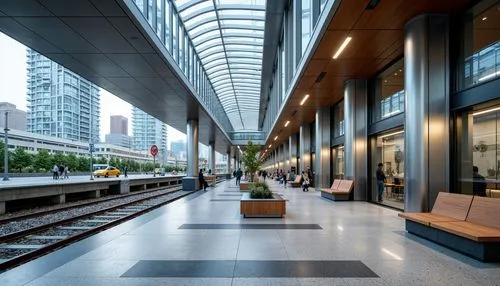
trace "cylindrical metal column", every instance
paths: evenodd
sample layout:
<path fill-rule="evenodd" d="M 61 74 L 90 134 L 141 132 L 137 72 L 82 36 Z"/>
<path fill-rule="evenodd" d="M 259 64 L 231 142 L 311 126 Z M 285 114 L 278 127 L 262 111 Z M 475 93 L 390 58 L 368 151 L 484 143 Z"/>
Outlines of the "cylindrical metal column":
<path fill-rule="evenodd" d="M 315 165 L 314 170 L 315 168 L 315 182 L 314 186 L 317 188 L 327 188 L 331 186 L 330 179 L 330 128 L 331 124 L 330 119 L 330 107 L 325 107 L 316 111 L 315 129 L 316 129 L 315 135 L 316 137 L 315 152 L 316 156 Z"/>
<path fill-rule="evenodd" d="M 289 154 L 289 143 L 287 139 L 283 144 L 283 169 L 285 174 L 290 171 L 290 162 L 291 162 Z"/>
<path fill-rule="evenodd" d="M 296 134 L 294 134 L 289 137 L 289 148 L 290 166 L 291 172 L 294 166 L 295 168 L 295 173 L 296 175 L 298 171 L 297 158 L 297 139 Z"/>
<path fill-rule="evenodd" d="M 310 150 L 311 146 L 310 145 L 311 141 L 310 136 L 310 125 L 311 124 L 307 123 L 301 126 L 299 131 L 300 135 L 299 144 L 300 160 L 298 174 L 300 174 L 303 170 L 306 174 L 308 169 L 309 167 L 310 169 L 310 161 L 311 163 L 310 156 Z"/>
<path fill-rule="evenodd" d="M 186 175 L 192 177 L 198 177 L 198 147 L 199 129 L 198 120 L 188 120 L 187 125 L 187 129 L 186 133 L 187 137 L 187 170 Z"/>
<path fill-rule="evenodd" d="M 215 159 L 216 161 L 215 148 L 215 142 L 209 142 L 209 161 L 210 165 L 209 165 L 212 172 L 212 174 L 216 174 L 216 164 Z"/>
<path fill-rule="evenodd" d="M 421 15 L 408 22 L 405 27 L 404 51 L 405 55 L 405 122 L 405 211 L 414 212 L 429 211 L 439 191 L 445 191 L 449 189 L 449 70 L 449 53 L 448 44 L 449 34 L 448 17 L 444 15 Z"/>
<path fill-rule="evenodd" d="M 227 174 L 232 174 L 231 165 L 231 155 L 230 157 L 231 153 L 229 152 L 227 152 Z"/>
<path fill-rule="evenodd" d="M 367 188 L 368 166 L 367 159 L 368 155 L 367 148 L 367 94 L 367 87 L 366 80 L 360 79 L 353 79 L 345 82 L 344 87 L 344 95 L 345 145 L 345 179 L 355 180 L 354 195 L 354 200 L 367 200 Z"/>

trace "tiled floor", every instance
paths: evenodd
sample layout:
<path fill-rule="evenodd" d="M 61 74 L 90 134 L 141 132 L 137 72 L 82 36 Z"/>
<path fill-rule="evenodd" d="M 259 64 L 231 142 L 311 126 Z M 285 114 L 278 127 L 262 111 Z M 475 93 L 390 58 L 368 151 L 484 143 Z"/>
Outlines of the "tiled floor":
<path fill-rule="evenodd" d="M 288 285 L 500 285 L 500 264 L 485 264 L 404 232 L 404 222 L 393 210 L 365 202 L 334 202 L 320 198 L 318 191 L 303 192 L 299 189 L 286 189 L 272 181 L 272 188 L 288 199 L 286 217 L 269 219 L 244 219 L 240 216 L 237 196 L 223 196 L 229 194 L 237 194 L 232 181 L 185 198 L 116 227 L 7 272 L 0 274 L 0 285 Z M 251 227 L 240 227 L 239 224 L 255 224 Z M 281 224 L 296 225 L 285 228 Z"/>

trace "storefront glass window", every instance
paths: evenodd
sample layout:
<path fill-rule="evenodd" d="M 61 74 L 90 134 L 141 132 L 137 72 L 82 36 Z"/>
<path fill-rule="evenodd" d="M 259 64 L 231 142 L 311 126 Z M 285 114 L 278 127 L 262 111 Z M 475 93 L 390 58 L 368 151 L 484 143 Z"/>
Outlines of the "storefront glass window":
<path fill-rule="evenodd" d="M 403 60 L 401 60 L 375 78 L 374 85 L 374 109 L 372 109 L 372 122 L 377 122 L 401 113 L 404 112 L 405 93 L 404 88 L 404 71 Z"/>
<path fill-rule="evenodd" d="M 343 145 L 339 145 L 332 148 L 332 157 L 333 165 L 332 163 L 333 171 L 333 179 L 344 179 L 345 168 L 344 153 L 344 147 Z"/>
<path fill-rule="evenodd" d="M 496 3 L 489 6 L 485 5 L 485 0 L 467 12 L 465 16 L 465 21 L 463 39 L 463 47 L 464 59 L 460 68 L 461 78 L 459 89 L 463 89 L 492 80 L 500 77 L 500 1 L 492 1 Z"/>
<path fill-rule="evenodd" d="M 489 108 L 476 111 L 467 111 L 460 114 L 457 119 L 458 125 L 462 127 L 458 132 L 458 138 L 461 138 L 458 145 L 459 147 L 459 169 L 458 173 L 459 181 L 458 185 L 460 193 L 465 194 L 493 197 L 500 199 L 500 106 L 494 106 Z"/>
<path fill-rule="evenodd" d="M 400 129 L 385 132 L 374 137 L 372 141 L 372 158 L 371 163 L 372 169 L 372 201 L 377 201 L 383 204 L 402 209 L 404 208 L 404 169 L 405 161 L 404 138 L 404 130 Z M 382 162 L 382 171 L 386 177 L 381 194 L 381 198 L 379 198 L 379 188 L 376 174 L 378 166 Z"/>
<path fill-rule="evenodd" d="M 333 138 L 336 138 L 344 135 L 345 130 L 344 111 L 344 102 L 342 99 L 342 101 L 335 105 L 334 108 L 333 112 L 334 122 Z"/>

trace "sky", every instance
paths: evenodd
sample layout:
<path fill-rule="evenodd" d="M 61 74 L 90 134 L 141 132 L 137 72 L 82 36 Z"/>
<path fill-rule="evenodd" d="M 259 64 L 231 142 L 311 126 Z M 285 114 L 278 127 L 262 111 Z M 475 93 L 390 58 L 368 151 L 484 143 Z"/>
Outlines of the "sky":
<path fill-rule="evenodd" d="M 27 74 L 26 65 L 26 47 L 20 43 L 0 32 L 0 102 L 9 102 L 15 104 L 19 110 L 27 111 L 27 93 L 26 80 Z M 105 134 L 109 133 L 110 128 L 109 123 L 111 115 L 122 115 L 128 118 L 128 129 L 129 135 L 132 135 L 132 127 L 131 123 L 132 109 L 131 105 L 101 88 L 101 118 L 100 135 L 101 141 L 104 141 Z M 186 135 L 167 125 L 167 145 L 170 149 L 170 143 L 181 140 L 186 141 Z"/>

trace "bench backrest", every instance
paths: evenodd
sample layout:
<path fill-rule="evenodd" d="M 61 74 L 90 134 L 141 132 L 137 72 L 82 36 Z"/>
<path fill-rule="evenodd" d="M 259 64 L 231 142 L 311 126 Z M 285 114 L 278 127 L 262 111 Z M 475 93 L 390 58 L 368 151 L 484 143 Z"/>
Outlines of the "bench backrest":
<path fill-rule="evenodd" d="M 478 224 L 489 227 L 500 229 L 500 199 L 474 196 L 470 210 L 467 216 L 466 221 L 473 223 Z"/>
<path fill-rule="evenodd" d="M 294 183 L 300 183 L 301 177 L 303 176 L 299 175 L 297 176 L 296 177 L 294 181 Z"/>
<path fill-rule="evenodd" d="M 353 186 L 353 180 L 341 180 L 340 184 L 338 188 L 339 191 L 347 192 L 347 193 L 351 191 Z"/>
<path fill-rule="evenodd" d="M 473 196 L 451 193 L 443 192 L 439 192 L 436 200 L 432 209 L 431 213 L 437 214 L 460 220 L 465 220 L 469 211 L 472 202 Z"/>
<path fill-rule="evenodd" d="M 336 179 L 336 181 L 335 179 L 330 189 L 334 190 L 338 190 L 339 186 L 340 186 L 341 180 Z"/>

